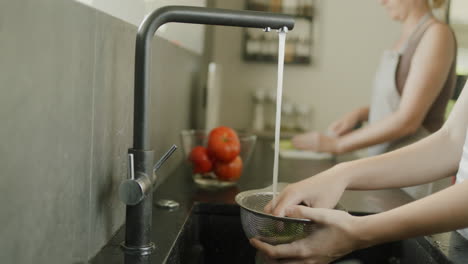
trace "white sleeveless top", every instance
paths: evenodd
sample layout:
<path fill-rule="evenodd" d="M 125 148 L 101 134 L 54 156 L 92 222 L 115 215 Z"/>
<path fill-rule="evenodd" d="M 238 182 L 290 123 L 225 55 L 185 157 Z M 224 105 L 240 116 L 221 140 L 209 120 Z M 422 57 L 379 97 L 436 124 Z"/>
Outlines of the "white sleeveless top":
<path fill-rule="evenodd" d="M 468 129 L 467 131 L 463 148 L 463 153 L 459 164 L 459 168 L 456 177 L 456 184 L 457 184 L 461 183 L 467 179 L 468 179 Z M 464 228 L 466 229 L 462 229 L 458 230 L 458 231 L 461 235 L 467 239 L 468 239 L 468 228 Z"/>

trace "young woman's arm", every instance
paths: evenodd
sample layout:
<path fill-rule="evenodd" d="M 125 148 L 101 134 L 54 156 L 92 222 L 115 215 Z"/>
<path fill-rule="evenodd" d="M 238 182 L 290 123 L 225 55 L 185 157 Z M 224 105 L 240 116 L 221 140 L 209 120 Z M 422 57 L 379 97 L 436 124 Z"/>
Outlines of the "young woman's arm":
<path fill-rule="evenodd" d="M 369 108 L 370 107 L 367 106 L 358 108 L 351 112 L 347 113 L 338 120 L 334 122 L 329 126 L 328 131 L 332 136 L 342 136 L 352 131 L 356 126 L 365 121 L 368 121 L 369 113 Z"/>
<path fill-rule="evenodd" d="M 360 224 L 365 230 L 363 238 L 368 246 L 389 241 L 398 240 L 418 236 L 444 232 L 458 229 L 468 227 L 468 181 L 450 187 L 427 197 L 389 211 L 360 219 Z"/>
<path fill-rule="evenodd" d="M 278 197 L 275 208 L 267 207 L 266 209 L 277 215 L 285 215 L 285 209 L 290 206 L 303 203 L 311 207 L 331 208 L 335 206 L 345 189 L 362 190 L 392 188 L 411 186 L 429 182 L 452 175 L 456 172 L 461 157 L 468 125 L 468 82 L 448 119 L 439 131 L 416 143 L 382 155 L 340 164 L 319 174 L 299 182 L 289 185 Z"/>
<path fill-rule="evenodd" d="M 392 152 L 370 158 L 343 164 L 344 170 L 349 172 L 346 181 L 350 184 L 346 185 L 348 189 L 376 189 L 398 187 L 410 186 L 433 181 L 448 176 L 453 175 L 457 170 L 462 153 L 468 125 L 468 83 L 467 83 L 459 99 L 455 105 L 449 118 L 441 129 L 432 135 L 416 143 Z"/>

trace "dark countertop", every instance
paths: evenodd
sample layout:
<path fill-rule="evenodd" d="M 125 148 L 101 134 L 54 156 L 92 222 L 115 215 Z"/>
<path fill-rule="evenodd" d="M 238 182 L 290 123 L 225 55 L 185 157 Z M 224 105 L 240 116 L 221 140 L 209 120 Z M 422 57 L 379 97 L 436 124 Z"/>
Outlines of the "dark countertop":
<path fill-rule="evenodd" d="M 242 191 L 261 188 L 271 185 L 273 153 L 270 141 L 259 140 L 254 153 L 241 178 L 237 185 L 221 190 L 205 190 L 196 186 L 192 180 L 189 166 L 182 164 L 160 185 L 154 194 L 154 201 L 161 199 L 171 199 L 180 203 L 180 207 L 174 211 L 170 211 L 154 206 L 153 213 L 152 233 L 153 241 L 156 245 L 156 249 L 151 257 L 151 263 L 164 263 L 168 254 L 177 238 L 187 218 L 194 203 L 199 202 L 213 203 L 234 204 L 234 198 L 236 194 Z M 346 191 L 340 202 L 348 211 L 362 213 L 376 213 L 389 210 L 412 201 L 410 196 L 398 189 L 390 190 L 368 191 Z M 331 167 L 338 162 L 352 159 L 352 156 L 342 156 L 335 160 L 286 160 L 280 159 L 279 182 L 294 182 L 308 177 Z M 448 263 L 468 263 L 468 241 L 464 239 L 456 232 L 449 232 L 426 237 L 425 241 L 439 249 L 441 257 L 449 259 Z M 120 243 L 124 240 L 124 229 L 123 226 L 91 262 L 95 264 L 112 263 L 124 263 L 123 254 L 119 247 Z"/>

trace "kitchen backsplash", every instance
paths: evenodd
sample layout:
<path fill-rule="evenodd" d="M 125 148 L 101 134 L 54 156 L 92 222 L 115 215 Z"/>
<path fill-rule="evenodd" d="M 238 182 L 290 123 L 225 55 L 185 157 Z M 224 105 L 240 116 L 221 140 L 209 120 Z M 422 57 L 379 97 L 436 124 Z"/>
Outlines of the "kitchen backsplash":
<path fill-rule="evenodd" d="M 70 0 L 20 0 L 0 2 L 0 127 L 0 166 L 2 173 L 0 180 L 0 238 L 0 258 L 3 263 L 83 263 L 95 254 L 123 223 L 125 210 L 117 195 L 118 185 L 127 176 L 126 153 L 132 142 L 134 51 L 136 27 L 111 16 Z M 190 127 L 191 95 L 196 88 L 194 82 L 200 68 L 201 56 L 157 38 L 153 46 L 152 141 L 158 158 L 171 144 L 179 142 L 179 130 Z M 182 153 L 177 153 L 158 174 L 162 179 L 182 160 Z"/>

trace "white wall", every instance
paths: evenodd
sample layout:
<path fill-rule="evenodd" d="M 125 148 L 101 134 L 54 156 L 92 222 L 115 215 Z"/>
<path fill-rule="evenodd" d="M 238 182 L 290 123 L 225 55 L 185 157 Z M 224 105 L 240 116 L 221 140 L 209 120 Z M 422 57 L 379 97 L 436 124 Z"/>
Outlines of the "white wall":
<path fill-rule="evenodd" d="M 347 1 L 343 0 L 321 0 L 317 11 L 318 45 L 315 49 L 314 62 L 309 66 L 285 66 L 284 94 L 294 102 L 310 104 L 315 111 L 313 123 L 315 128 L 324 129 L 332 121 L 351 109 L 368 103 L 374 74 L 382 51 L 391 45 L 398 33 L 398 25 L 390 20 L 387 16 L 384 9 L 374 0 Z M 250 93 L 255 88 L 276 89 L 276 65 L 271 65 L 246 63 L 242 62 L 242 29 L 234 28 L 216 27 L 214 39 L 214 61 L 223 67 L 222 84 L 223 88 L 220 118 L 223 124 L 239 128 L 246 128 L 250 125 L 251 107 Z M 243 1 L 235 1 L 217 0 L 216 5 L 221 8 L 243 9 L 244 5 Z"/>
<path fill-rule="evenodd" d="M 455 33 L 457 38 L 459 50 L 458 49 L 457 68 L 457 73 L 461 74 L 466 75 L 468 74 L 468 11 L 468 1 L 464 0 L 452 0 L 451 4 L 450 19 Z"/>
<path fill-rule="evenodd" d="M 450 9 L 451 22 L 457 24 L 468 24 L 468 12 L 467 14 L 468 8 L 468 1 L 464 0 L 451 0 L 451 11 Z"/>
<path fill-rule="evenodd" d="M 140 25 L 146 15 L 161 7 L 171 5 L 175 5 L 198 6 L 202 7 L 206 6 L 206 0 L 75 0 L 85 4 L 136 26 Z M 175 44 L 198 54 L 203 54 L 203 48 L 205 29 L 204 25 L 196 25 L 186 24 L 170 23 L 162 26 L 156 33 L 156 35 L 170 41 Z"/>

